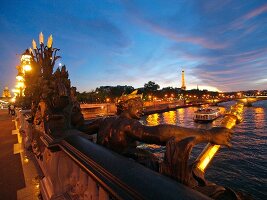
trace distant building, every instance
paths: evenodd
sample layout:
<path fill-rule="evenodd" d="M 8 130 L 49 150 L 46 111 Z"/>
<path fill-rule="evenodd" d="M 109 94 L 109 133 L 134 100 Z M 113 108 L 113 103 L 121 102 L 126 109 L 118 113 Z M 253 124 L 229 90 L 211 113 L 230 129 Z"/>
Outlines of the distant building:
<path fill-rule="evenodd" d="M 5 98 L 10 98 L 11 96 L 11 94 L 8 88 L 9 87 L 5 87 L 2 93 L 2 97 Z"/>

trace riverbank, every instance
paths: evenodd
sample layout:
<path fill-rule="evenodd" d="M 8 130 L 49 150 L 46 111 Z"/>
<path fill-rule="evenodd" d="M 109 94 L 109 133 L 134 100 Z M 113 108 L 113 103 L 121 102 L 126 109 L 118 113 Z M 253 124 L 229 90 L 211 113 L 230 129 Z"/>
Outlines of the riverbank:
<path fill-rule="evenodd" d="M 116 107 L 115 103 L 105 103 L 101 104 L 81 104 L 81 108 L 82 112 L 83 115 L 86 120 L 94 119 L 108 116 L 112 116 L 116 115 Z M 169 103 L 164 103 L 144 104 L 144 112 L 143 110 L 144 115 L 148 115 L 156 113 L 161 113 L 178 109 L 180 108 L 195 107 L 202 105 L 201 103 L 189 104 L 185 104 L 182 102 L 171 102 Z"/>
<path fill-rule="evenodd" d="M 168 105 L 163 105 L 163 108 L 161 104 L 161 106 L 145 107 L 144 114 L 144 115 L 148 115 L 157 113 L 161 113 L 174 110 L 181 108 L 194 107 L 200 106 L 202 104 L 190 104 L 178 105 L 166 104 Z"/>

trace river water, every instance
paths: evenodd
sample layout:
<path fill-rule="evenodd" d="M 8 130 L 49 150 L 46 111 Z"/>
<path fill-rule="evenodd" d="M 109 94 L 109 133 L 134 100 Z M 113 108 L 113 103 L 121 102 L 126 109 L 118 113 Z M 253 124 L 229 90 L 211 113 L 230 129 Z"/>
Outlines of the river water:
<path fill-rule="evenodd" d="M 232 138 L 232 148 L 229 149 L 226 147 L 221 148 L 206 171 L 206 179 L 220 185 L 229 187 L 235 190 L 239 190 L 251 195 L 255 199 L 267 199 L 267 101 L 260 101 L 253 104 L 253 107 L 245 107 L 243 114 L 243 121 L 233 128 L 234 134 Z M 185 127 L 208 129 L 220 125 L 221 117 L 211 123 L 205 124 L 195 123 L 193 120 L 194 111 L 198 109 L 195 107 L 190 107 L 188 108 L 183 108 L 159 114 L 154 114 L 146 116 L 141 119 L 142 123 L 147 125 L 168 124 L 172 124 Z M 148 148 L 156 154 L 162 156 L 164 152 L 164 147 L 153 145 L 145 145 L 144 148 Z M 195 147 L 192 153 L 193 156 L 197 156 L 201 151 L 206 146 L 202 144 Z M 228 102 L 220 105 L 220 109 L 223 111 L 228 109 L 235 102 Z"/>

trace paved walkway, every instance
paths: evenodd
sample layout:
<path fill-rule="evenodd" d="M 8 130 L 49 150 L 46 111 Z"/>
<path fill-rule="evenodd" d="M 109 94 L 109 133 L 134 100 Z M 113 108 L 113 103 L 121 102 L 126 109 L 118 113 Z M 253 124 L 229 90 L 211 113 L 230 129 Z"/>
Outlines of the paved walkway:
<path fill-rule="evenodd" d="M 24 188 L 25 184 L 20 154 L 14 154 L 14 144 L 18 143 L 17 135 L 12 135 L 12 132 L 15 128 L 15 124 L 12 120 L 11 116 L 7 114 L 7 110 L 0 110 L 0 200 L 13 200 L 17 199 L 17 190 Z"/>
<path fill-rule="evenodd" d="M 36 163 L 33 154 L 29 151 L 24 150 L 22 142 L 22 138 L 15 121 L 11 116 L 7 114 L 7 110 L 0 110 L 0 200 L 34 200 L 39 199 L 40 190 L 39 189 L 39 178 L 37 170 L 39 168 L 34 164 Z"/>

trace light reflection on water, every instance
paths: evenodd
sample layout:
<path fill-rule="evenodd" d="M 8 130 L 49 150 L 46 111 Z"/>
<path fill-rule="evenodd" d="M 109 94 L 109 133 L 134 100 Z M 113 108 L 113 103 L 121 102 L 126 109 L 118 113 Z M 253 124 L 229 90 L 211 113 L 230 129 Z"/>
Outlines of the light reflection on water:
<path fill-rule="evenodd" d="M 150 126 L 154 126 L 159 124 L 160 123 L 159 120 L 159 114 L 155 113 L 157 114 L 152 114 L 147 117 L 146 120 L 146 124 Z"/>
<path fill-rule="evenodd" d="M 233 129 L 234 133 L 232 140 L 233 147 L 231 149 L 225 148 L 221 148 L 220 150 L 209 167 L 206 174 L 206 179 L 221 185 L 226 186 L 252 194 L 255 199 L 267 199 L 267 174 L 267 136 L 266 132 L 267 128 L 267 101 L 261 101 L 253 104 L 253 107 L 245 107 L 243 115 L 243 122 L 238 125 Z M 215 126 L 219 126 L 222 118 L 217 119 L 211 123 L 205 124 L 195 123 L 193 120 L 194 111 L 196 111 L 197 107 L 190 107 L 188 108 L 182 108 L 175 111 L 171 111 L 160 114 L 155 114 L 144 117 L 141 121 L 143 123 L 150 126 L 160 124 L 172 124 L 184 127 L 200 128 L 205 129 L 209 129 Z M 148 148 L 157 155 L 162 156 L 164 151 L 164 148 L 157 146 L 149 146 Z M 196 146 L 191 154 L 196 158 L 205 146 L 202 144 Z M 219 108 L 224 112 L 225 108 L 229 108 L 234 102 L 228 102 L 223 104 L 224 107 Z"/>

